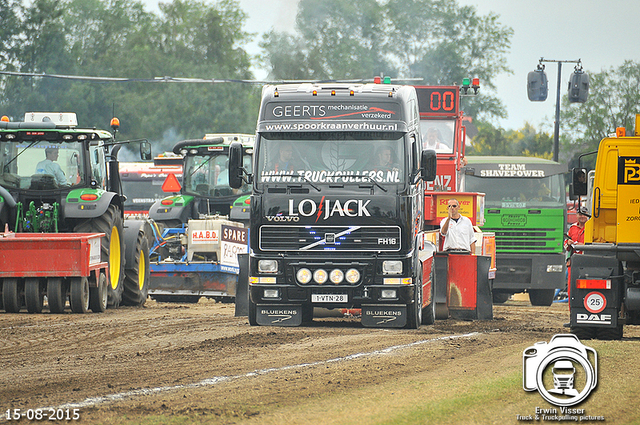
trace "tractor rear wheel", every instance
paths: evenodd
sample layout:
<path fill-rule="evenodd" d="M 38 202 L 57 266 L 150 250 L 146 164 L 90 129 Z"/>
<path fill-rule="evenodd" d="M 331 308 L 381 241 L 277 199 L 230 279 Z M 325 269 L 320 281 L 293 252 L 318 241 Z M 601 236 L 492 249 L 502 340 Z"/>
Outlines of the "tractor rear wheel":
<path fill-rule="evenodd" d="M 108 305 L 111 307 L 119 307 L 124 289 L 124 238 L 123 221 L 121 213 L 117 206 L 111 205 L 102 216 L 82 222 L 74 228 L 74 232 L 79 233 L 105 233 L 105 235 L 101 240 L 101 261 L 109 263 L 109 273 L 110 281 L 108 285 Z"/>
<path fill-rule="evenodd" d="M 61 278 L 48 278 L 47 283 L 47 297 L 50 313 L 61 313 L 64 311 L 67 295 L 67 289 L 66 285 Z"/>
<path fill-rule="evenodd" d="M 8 313 L 18 313 L 22 307 L 23 301 L 23 285 L 21 285 L 17 278 L 5 278 L 3 282 L 3 298 L 4 310 Z"/>
<path fill-rule="evenodd" d="M 44 289 L 41 283 L 40 278 L 26 278 L 25 281 L 25 303 L 28 313 L 41 313 L 43 308 L 44 300 Z"/>
<path fill-rule="evenodd" d="M 137 238 L 135 251 L 133 268 L 125 268 L 124 289 L 122 300 L 122 305 L 141 306 L 146 302 L 148 296 L 150 275 L 149 252 L 148 242 L 145 236 L 140 233 Z"/>
<path fill-rule="evenodd" d="M 89 308 L 89 286 L 87 277 L 81 277 L 77 278 L 72 278 L 70 286 L 70 304 L 72 312 L 77 313 L 86 313 Z"/>

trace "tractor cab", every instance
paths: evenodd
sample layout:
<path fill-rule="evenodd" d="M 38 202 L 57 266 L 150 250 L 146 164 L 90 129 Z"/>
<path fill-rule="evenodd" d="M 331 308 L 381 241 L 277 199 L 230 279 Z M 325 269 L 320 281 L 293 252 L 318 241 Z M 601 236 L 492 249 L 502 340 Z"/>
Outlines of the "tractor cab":
<path fill-rule="evenodd" d="M 208 134 L 202 139 L 191 139 L 178 142 L 172 151 L 182 157 L 183 175 L 181 184 L 169 175 L 163 186 L 163 190 L 173 194 L 163 199 L 155 202 L 149 210 L 150 217 L 157 221 L 163 222 L 172 226 L 177 226 L 191 219 L 196 219 L 204 215 L 229 215 L 231 207 L 235 200 L 250 193 L 250 186 L 246 184 L 236 190 L 229 185 L 229 147 L 232 142 L 240 142 L 245 148 L 245 154 L 243 160 L 244 167 L 250 170 L 252 166 L 253 145 L 255 136 L 242 134 Z"/>
<path fill-rule="evenodd" d="M 83 201 L 94 201 L 99 198 L 113 197 L 118 192 L 119 180 L 110 179 L 109 167 L 111 162 L 116 160 L 117 148 L 112 147 L 118 144 L 111 132 L 94 129 L 78 128 L 76 113 L 60 113 L 30 112 L 25 114 L 23 122 L 0 121 L 0 190 L 5 198 L 11 197 L 10 204 L 17 203 L 17 216 L 0 211 L 0 221 L 16 231 L 65 231 L 65 218 L 85 216 L 74 212 L 83 210 Z M 37 220 L 48 214 L 54 222 L 60 222 L 62 230 L 55 225 L 39 228 Z M 149 148 L 148 143 L 140 143 L 141 154 Z M 108 197 L 101 192 L 112 192 Z M 24 222 L 25 216 L 33 215 Z"/>

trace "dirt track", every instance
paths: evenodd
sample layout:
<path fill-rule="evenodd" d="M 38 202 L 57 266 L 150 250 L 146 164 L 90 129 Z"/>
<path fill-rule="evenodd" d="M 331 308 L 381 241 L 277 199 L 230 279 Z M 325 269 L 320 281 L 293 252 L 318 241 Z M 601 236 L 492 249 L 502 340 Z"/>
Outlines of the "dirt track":
<path fill-rule="evenodd" d="M 248 420 L 257 423 L 280 423 L 292 406 L 307 404 L 315 397 L 343 394 L 409 378 L 426 372 L 442 377 L 458 374 L 495 373 L 495 367 L 520 368 L 522 350 L 538 341 L 548 341 L 552 335 L 567 332 L 561 325 L 568 320 L 567 304 L 555 304 L 550 308 L 530 307 L 526 301 L 513 301 L 494 307 L 494 320 L 481 322 L 447 320 L 416 330 L 363 329 L 358 318 L 317 317 L 311 326 L 296 328 L 250 327 L 246 317 L 234 317 L 234 305 L 202 299 L 198 304 L 166 304 L 149 300 L 144 308 L 122 308 L 99 314 L 0 314 L 0 409 L 25 409 L 49 407 L 80 408 L 81 423 L 121 423 L 125 417 L 133 423 L 149 415 L 204 415 L 211 423 L 234 423 Z M 296 423 L 313 422 L 313 411 L 289 419 Z M 636 338 L 640 333 L 630 326 L 624 335 Z M 333 422 L 330 414 L 322 422 Z"/>

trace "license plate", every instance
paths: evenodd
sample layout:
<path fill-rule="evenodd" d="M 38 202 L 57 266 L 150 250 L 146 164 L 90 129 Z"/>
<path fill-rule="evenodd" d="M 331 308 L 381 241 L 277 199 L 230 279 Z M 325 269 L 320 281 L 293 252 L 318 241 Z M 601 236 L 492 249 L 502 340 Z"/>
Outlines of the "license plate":
<path fill-rule="evenodd" d="M 348 294 L 312 294 L 311 298 L 312 302 L 323 303 L 344 303 L 348 302 Z"/>

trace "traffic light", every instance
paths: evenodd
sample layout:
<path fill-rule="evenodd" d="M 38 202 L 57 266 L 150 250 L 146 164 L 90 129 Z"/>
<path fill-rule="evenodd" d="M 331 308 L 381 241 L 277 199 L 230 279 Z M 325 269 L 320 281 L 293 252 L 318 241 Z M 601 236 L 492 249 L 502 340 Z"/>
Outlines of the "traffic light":
<path fill-rule="evenodd" d="M 527 85 L 528 97 L 530 101 L 544 101 L 547 99 L 548 91 L 548 82 L 546 74 L 544 71 L 544 66 L 539 65 L 537 69 L 528 73 L 528 83 Z"/>
<path fill-rule="evenodd" d="M 460 89 L 461 95 L 471 95 L 469 94 L 477 95 L 479 91 L 480 87 L 480 81 L 478 77 L 472 79 L 465 77 L 462 82 Z M 468 93 L 471 89 L 472 93 Z"/>
<path fill-rule="evenodd" d="M 588 97 L 589 85 L 589 78 L 588 74 L 583 72 L 581 67 L 580 69 L 576 68 L 570 79 L 569 83 L 568 92 L 568 96 L 569 102 L 574 103 L 585 103 Z"/>

